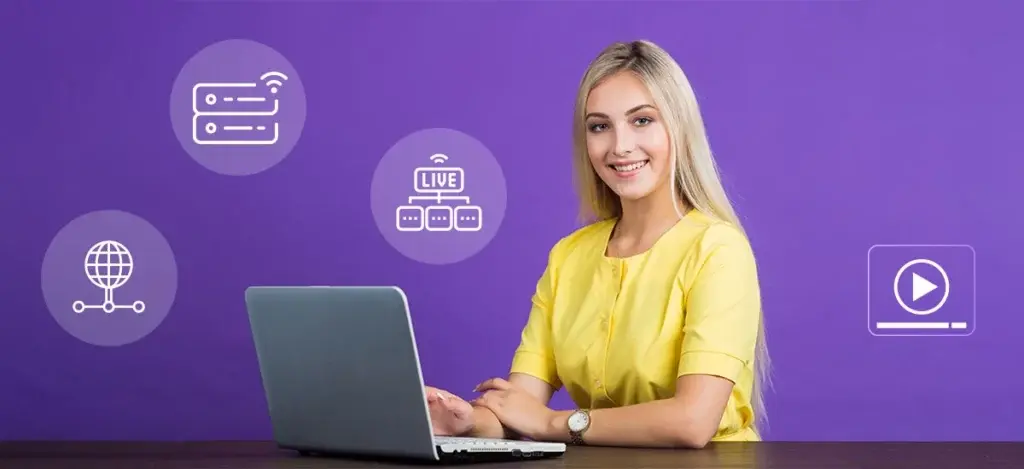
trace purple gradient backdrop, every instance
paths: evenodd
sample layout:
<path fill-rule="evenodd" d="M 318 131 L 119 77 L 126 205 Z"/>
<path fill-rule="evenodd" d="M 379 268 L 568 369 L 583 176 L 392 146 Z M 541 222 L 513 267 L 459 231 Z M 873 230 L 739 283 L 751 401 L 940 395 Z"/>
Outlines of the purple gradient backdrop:
<path fill-rule="evenodd" d="M 0 439 L 146 439 L 269 438 L 270 429 L 243 303 L 243 289 L 250 284 L 398 284 L 409 293 L 428 382 L 467 395 L 482 378 L 505 373 L 550 245 L 575 227 L 575 198 L 570 183 L 570 115 L 576 85 L 588 61 L 610 41 L 647 37 L 664 45 L 680 60 L 696 87 L 724 174 L 759 253 L 775 373 L 768 438 L 785 440 L 1012 440 L 1024 438 L 1019 394 L 1024 377 L 1015 373 L 1024 321 L 1019 314 L 1020 223 L 1013 214 L 1023 196 L 1020 122 L 1023 34 L 1015 28 L 1024 6 L 892 2 L 659 2 L 218 3 L 17 1 L 0 5 L 5 113 L 0 131 L 0 213 L 3 217 L 0 352 Z M 457 128 L 485 142 L 503 165 L 509 192 L 507 215 L 493 243 L 461 265 L 429 266 L 406 259 L 387 245 L 375 227 L 369 206 L 369 183 L 378 159 L 402 136 L 431 126 Z M 75 217 L 99 209 L 122 209 L 144 217 L 164 233 L 177 255 L 180 283 L 174 308 L 158 330 L 134 345 L 112 348 L 91 347 L 64 332 L 46 311 L 38 280 L 43 253 L 57 231 Z M 225 177 L 206 170 L 182 151 L 168 123 L 168 95 L 180 67 L 203 46 L 235 37 L 259 40 L 284 54 L 301 74 L 308 98 L 307 124 L 293 154 L 270 171 L 249 177 Z M 865 329 L 867 248 L 877 244 L 972 244 L 977 251 L 979 330 L 965 338 L 878 338 Z"/>

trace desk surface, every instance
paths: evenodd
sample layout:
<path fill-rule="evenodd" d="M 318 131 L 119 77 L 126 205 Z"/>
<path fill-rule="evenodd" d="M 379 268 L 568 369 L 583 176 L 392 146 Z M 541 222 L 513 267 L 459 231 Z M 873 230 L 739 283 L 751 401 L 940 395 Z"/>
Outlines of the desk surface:
<path fill-rule="evenodd" d="M 562 458 L 549 460 L 470 465 L 460 467 L 593 468 L 663 468 L 739 469 L 752 468 L 821 469 L 1019 469 L 1024 467 L 1024 443 L 766 443 L 729 443 L 713 444 L 702 450 L 655 450 L 585 447 L 570 447 Z M 26 469 L 84 468 L 124 469 L 242 469 L 405 467 L 422 467 L 335 458 L 301 457 L 294 452 L 282 450 L 267 442 L 175 442 L 171 443 L 115 442 L 0 442 L 0 467 Z"/>

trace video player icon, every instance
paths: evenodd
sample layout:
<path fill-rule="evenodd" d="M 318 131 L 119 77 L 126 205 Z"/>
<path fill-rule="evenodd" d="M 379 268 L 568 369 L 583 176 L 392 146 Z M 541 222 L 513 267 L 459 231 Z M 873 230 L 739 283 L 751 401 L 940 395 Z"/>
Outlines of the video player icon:
<path fill-rule="evenodd" d="M 897 245 L 877 245 L 868 250 L 869 331 L 875 336 L 926 336 L 969 335 L 974 332 L 975 312 L 974 283 L 975 253 L 971 246 Z M 882 293 L 886 290 L 891 291 L 891 296 Z"/>

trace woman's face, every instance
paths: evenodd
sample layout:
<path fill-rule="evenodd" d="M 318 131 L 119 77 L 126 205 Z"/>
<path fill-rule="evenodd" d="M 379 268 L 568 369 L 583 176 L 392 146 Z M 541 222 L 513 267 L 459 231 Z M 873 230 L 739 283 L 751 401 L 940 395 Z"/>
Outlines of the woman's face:
<path fill-rule="evenodd" d="M 587 146 L 590 160 L 597 174 L 623 200 L 636 200 L 646 197 L 668 181 L 671 174 L 670 139 L 648 90 L 641 80 L 631 73 L 623 72 L 610 77 L 593 89 L 589 96 L 586 109 Z"/>

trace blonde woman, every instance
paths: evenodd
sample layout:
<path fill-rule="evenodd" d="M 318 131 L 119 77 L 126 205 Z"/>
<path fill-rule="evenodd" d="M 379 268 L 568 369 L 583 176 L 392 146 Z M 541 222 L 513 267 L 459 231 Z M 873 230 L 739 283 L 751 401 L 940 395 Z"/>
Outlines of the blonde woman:
<path fill-rule="evenodd" d="M 764 416 L 761 394 L 768 364 L 755 257 L 720 182 L 695 97 L 683 72 L 667 52 L 647 40 L 611 45 L 589 66 L 580 86 L 574 118 L 575 164 L 583 211 L 597 220 L 562 239 L 551 249 L 547 268 L 540 279 L 508 379 L 493 378 L 478 385 L 479 396 L 470 402 L 436 388 L 426 389 L 433 426 L 438 435 L 526 439 L 609 446 L 701 448 L 711 441 L 759 441 L 756 422 Z M 547 407 L 552 394 L 564 386 L 578 409 L 558 412 Z"/>

